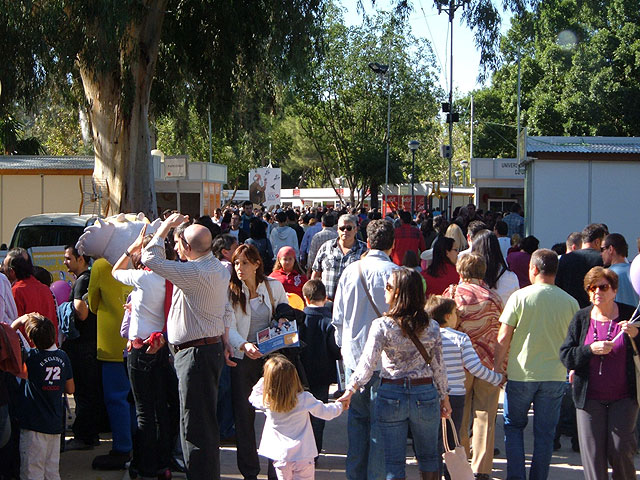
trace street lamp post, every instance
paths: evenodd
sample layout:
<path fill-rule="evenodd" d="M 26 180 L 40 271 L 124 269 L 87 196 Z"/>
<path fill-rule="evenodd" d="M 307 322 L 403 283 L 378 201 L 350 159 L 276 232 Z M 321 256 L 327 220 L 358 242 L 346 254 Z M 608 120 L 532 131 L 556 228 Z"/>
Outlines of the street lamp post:
<path fill-rule="evenodd" d="M 466 167 L 469 165 L 469 161 L 467 160 L 462 160 L 460 163 L 462 167 L 463 185 L 464 186 L 466 186 Z"/>
<path fill-rule="evenodd" d="M 415 154 L 418 149 L 420 145 L 420 142 L 416 140 L 412 140 L 408 142 L 408 147 L 412 153 L 412 159 L 411 182 L 411 210 L 412 216 L 415 215 Z"/>
<path fill-rule="evenodd" d="M 372 62 L 367 65 L 372 71 L 381 77 L 386 75 L 387 79 L 387 95 L 388 99 L 387 112 L 386 142 L 385 175 L 385 188 L 383 196 L 383 208 L 382 213 L 384 218 L 386 213 L 388 190 L 389 164 L 390 133 L 390 122 L 391 102 L 390 79 L 391 71 L 389 65 L 381 64 L 377 62 Z"/>
<path fill-rule="evenodd" d="M 456 10 L 460 7 L 466 7 L 470 2 L 470 0 L 435 0 L 436 5 L 439 13 L 443 11 L 448 12 L 450 27 L 450 78 L 449 101 L 448 128 L 449 143 L 451 150 L 448 160 L 448 218 L 451 222 L 452 212 L 452 171 L 453 149 L 453 125 L 454 121 L 453 100 L 453 21 Z"/>

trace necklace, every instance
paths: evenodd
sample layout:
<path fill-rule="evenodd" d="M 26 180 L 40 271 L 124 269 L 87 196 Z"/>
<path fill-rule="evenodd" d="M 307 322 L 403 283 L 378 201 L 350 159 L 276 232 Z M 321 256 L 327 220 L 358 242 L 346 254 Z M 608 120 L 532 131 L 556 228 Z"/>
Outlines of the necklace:
<path fill-rule="evenodd" d="M 607 331 L 606 341 L 610 341 L 612 339 L 613 321 L 609 319 L 609 323 Z M 594 343 L 598 341 L 597 322 L 594 318 L 593 331 Z M 599 371 L 598 374 L 602 376 L 602 369 L 604 358 L 601 354 L 600 359 Z"/>

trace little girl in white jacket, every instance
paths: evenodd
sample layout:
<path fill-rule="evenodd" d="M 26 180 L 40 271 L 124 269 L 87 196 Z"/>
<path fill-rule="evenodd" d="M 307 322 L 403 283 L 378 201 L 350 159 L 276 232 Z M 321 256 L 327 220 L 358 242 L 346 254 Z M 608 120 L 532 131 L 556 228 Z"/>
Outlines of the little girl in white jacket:
<path fill-rule="evenodd" d="M 272 460 L 279 480 L 310 480 L 314 478 L 315 470 L 314 459 L 318 454 L 308 413 L 324 420 L 330 420 L 339 416 L 343 410 L 343 404 L 339 402 L 325 404 L 303 389 L 294 365 L 281 355 L 275 355 L 265 362 L 264 375 L 253 388 L 249 401 L 257 408 L 265 411 L 266 419 L 258 452 L 259 454 Z"/>

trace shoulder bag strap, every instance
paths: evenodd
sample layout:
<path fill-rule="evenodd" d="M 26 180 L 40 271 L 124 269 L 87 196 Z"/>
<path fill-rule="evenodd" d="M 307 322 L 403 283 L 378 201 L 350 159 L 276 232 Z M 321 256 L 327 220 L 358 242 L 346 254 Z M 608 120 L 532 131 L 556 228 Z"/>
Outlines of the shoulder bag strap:
<path fill-rule="evenodd" d="M 364 278 L 361 267 L 361 261 L 358 261 L 358 268 L 359 278 L 362 286 L 366 294 L 369 301 L 378 317 L 382 317 L 382 315 L 378 308 L 374 302 L 370 292 Z"/>
<path fill-rule="evenodd" d="M 265 277 L 264 282 L 267 290 L 271 305 L 272 309 L 271 315 L 273 315 L 275 312 L 276 307 L 274 301 L 270 285 L 269 286 L 269 281 L 268 277 Z"/>
<path fill-rule="evenodd" d="M 431 359 L 431 357 L 427 352 L 424 346 L 417 337 L 414 332 L 408 332 L 408 335 L 424 359 L 427 365 L 430 365 Z"/>

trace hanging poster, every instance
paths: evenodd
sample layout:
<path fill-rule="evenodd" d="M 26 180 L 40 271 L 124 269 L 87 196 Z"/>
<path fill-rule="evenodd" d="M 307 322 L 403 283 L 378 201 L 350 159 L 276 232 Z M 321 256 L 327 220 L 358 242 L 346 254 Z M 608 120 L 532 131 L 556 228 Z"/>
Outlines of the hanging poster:
<path fill-rule="evenodd" d="M 262 167 L 264 168 L 251 169 L 249 173 L 249 199 L 254 205 L 272 206 L 276 206 L 280 205 L 281 186 L 281 168 L 276 168 Z"/>

